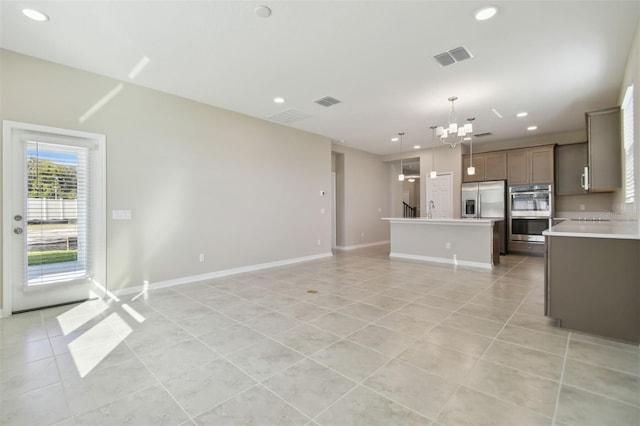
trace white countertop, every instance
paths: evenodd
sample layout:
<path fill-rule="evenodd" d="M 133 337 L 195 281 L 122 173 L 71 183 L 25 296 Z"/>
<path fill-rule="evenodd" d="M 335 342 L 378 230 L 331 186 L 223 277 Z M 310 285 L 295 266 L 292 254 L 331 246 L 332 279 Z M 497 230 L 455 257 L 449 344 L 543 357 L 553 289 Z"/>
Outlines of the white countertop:
<path fill-rule="evenodd" d="M 437 224 L 456 225 L 471 226 L 490 225 L 499 221 L 503 221 L 503 219 L 497 219 L 485 218 L 481 219 L 453 218 L 436 218 L 432 219 L 420 217 L 421 218 L 381 218 L 384 220 L 388 220 L 394 223 L 404 223 Z"/>
<path fill-rule="evenodd" d="M 616 220 L 595 222 L 591 221 L 577 221 L 567 220 L 550 228 L 542 233 L 546 236 L 586 237 L 591 238 L 633 239 L 640 240 L 640 222 L 636 221 L 624 221 Z"/>

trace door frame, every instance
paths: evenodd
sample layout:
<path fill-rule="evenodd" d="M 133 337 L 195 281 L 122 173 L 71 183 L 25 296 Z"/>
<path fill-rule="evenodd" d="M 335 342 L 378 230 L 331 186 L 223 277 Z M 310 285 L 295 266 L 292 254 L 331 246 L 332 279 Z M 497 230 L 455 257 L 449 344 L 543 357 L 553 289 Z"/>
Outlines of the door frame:
<path fill-rule="evenodd" d="M 13 176 L 15 172 L 13 161 L 13 156 L 16 145 L 14 138 L 14 131 L 29 131 L 57 135 L 64 137 L 87 139 L 97 144 L 99 152 L 98 160 L 91 165 L 99 170 L 90 171 L 91 175 L 96 177 L 99 182 L 95 182 L 100 187 L 100 194 L 92 196 L 94 220 L 97 227 L 94 233 L 101 246 L 95 254 L 99 261 L 94 274 L 94 284 L 99 288 L 106 289 L 106 135 L 27 123 L 2 120 L 2 162 L 3 166 L 2 177 L 2 220 L 3 224 L 2 241 L 2 305 L 0 311 L 0 317 L 9 317 L 12 313 L 13 272 L 12 215 L 15 210 L 13 192 Z"/>

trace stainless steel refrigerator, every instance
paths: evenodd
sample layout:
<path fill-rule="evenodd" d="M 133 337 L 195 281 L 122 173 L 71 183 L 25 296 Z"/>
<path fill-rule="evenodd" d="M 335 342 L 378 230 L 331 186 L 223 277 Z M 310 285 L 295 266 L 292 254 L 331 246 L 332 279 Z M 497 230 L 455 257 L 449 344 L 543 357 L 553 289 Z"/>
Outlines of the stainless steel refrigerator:
<path fill-rule="evenodd" d="M 472 219 L 484 218 L 503 219 L 499 224 L 500 238 L 501 243 L 500 254 L 507 254 L 506 223 L 506 202 L 507 194 L 506 181 L 500 180 L 498 181 L 489 181 L 474 183 L 463 183 L 461 190 L 462 201 L 461 205 L 462 217 Z"/>

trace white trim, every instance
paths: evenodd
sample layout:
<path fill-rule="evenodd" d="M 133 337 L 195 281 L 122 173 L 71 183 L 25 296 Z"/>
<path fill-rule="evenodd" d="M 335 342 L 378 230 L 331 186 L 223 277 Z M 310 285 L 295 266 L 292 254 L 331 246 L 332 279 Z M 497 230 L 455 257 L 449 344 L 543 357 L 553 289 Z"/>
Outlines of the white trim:
<path fill-rule="evenodd" d="M 390 240 L 386 240 L 384 241 L 380 241 L 355 245 L 347 246 L 336 246 L 337 251 L 338 250 L 345 251 L 363 248 L 382 245 L 386 244 L 390 244 Z"/>
<path fill-rule="evenodd" d="M 13 267 L 12 234 L 12 217 L 14 209 L 13 196 L 13 153 L 14 143 L 13 134 L 15 130 L 61 135 L 67 137 L 87 139 L 96 143 L 101 154 L 98 173 L 101 187 L 100 198 L 94 200 L 96 217 L 93 225 L 101 227 L 95 234 L 102 246 L 102 252 L 96 255 L 102 258 L 95 275 L 99 278 L 102 283 L 106 283 L 106 221 L 105 217 L 106 203 L 106 135 L 88 132 L 13 121 L 3 120 L 2 125 L 3 185 L 2 183 L 3 217 L 2 260 L 3 269 L 2 280 L 2 305 L 0 311 L 0 316 L 10 316 L 12 312 Z"/>
<path fill-rule="evenodd" d="M 330 252 L 320 254 L 271 262 L 240 267 L 203 274 L 189 276 L 142 285 L 114 290 L 111 294 L 119 296 L 136 293 L 146 292 L 145 291 L 163 288 L 192 283 L 217 278 L 243 273 L 266 269 L 293 264 L 332 257 L 334 255 Z"/>
<path fill-rule="evenodd" d="M 390 259 L 403 260 L 408 260 L 425 262 L 429 262 L 450 264 L 455 266 L 459 266 L 477 268 L 492 270 L 494 266 L 490 263 L 485 263 L 469 261 L 459 260 L 451 258 L 445 258 L 405 254 L 392 252 L 388 255 Z"/>

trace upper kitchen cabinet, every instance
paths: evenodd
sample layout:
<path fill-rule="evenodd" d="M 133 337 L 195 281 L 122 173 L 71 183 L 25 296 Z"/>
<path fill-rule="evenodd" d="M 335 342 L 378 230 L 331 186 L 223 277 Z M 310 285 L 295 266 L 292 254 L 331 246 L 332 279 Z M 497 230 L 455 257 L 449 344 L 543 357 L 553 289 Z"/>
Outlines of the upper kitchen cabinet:
<path fill-rule="evenodd" d="M 619 107 L 586 113 L 587 134 L 588 142 L 588 169 L 584 170 L 586 174 L 585 190 L 593 192 L 612 192 L 621 187 L 621 112 Z"/>
<path fill-rule="evenodd" d="M 549 183 L 553 183 L 554 179 L 554 145 L 544 145 L 535 147 L 512 150 L 507 151 L 507 179 L 509 185 Z"/>
<path fill-rule="evenodd" d="M 477 154 L 473 154 L 473 165 L 475 169 L 475 175 L 468 175 L 467 170 L 471 163 L 470 155 L 463 156 L 463 182 L 471 182 L 497 180 L 502 180 L 507 179 L 507 155 L 505 151 L 500 151 Z"/>
<path fill-rule="evenodd" d="M 556 195 L 571 195 L 584 194 L 583 181 L 584 168 L 587 164 L 588 152 L 587 142 L 563 145 L 557 145 L 555 153 L 555 181 Z"/>

